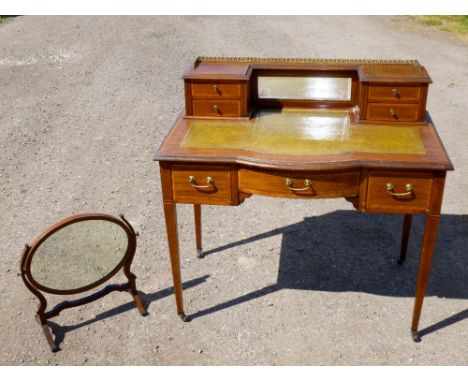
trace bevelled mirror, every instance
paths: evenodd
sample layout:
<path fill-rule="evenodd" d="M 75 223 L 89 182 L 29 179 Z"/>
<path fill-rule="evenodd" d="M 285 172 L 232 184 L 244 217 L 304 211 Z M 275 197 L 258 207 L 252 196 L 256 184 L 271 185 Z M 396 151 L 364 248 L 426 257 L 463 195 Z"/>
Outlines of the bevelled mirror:
<path fill-rule="evenodd" d="M 40 300 L 40 304 L 37 315 L 52 351 L 58 350 L 47 324 L 47 319 L 56 316 L 64 309 L 88 303 L 113 291 L 129 291 L 132 295 L 139 312 L 143 315 L 147 314 L 136 288 L 135 275 L 131 273 L 130 268 L 136 249 L 136 234 L 132 227 L 123 216 L 119 219 L 109 215 L 99 214 L 81 214 L 64 219 L 45 230 L 35 241 L 31 246 L 26 246 L 21 263 L 21 272 L 23 280 L 30 291 Z M 122 268 L 128 280 L 127 284 L 109 285 L 103 290 L 80 300 L 63 302 L 46 313 L 47 302 L 41 291 L 60 295 L 80 293 L 91 289 L 107 281 Z"/>
<path fill-rule="evenodd" d="M 352 89 L 352 77 L 341 77 L 301 76 L 297 77 L 289 76 L 258 76 L 258 99 L 283 99 L 300 100 L 323 101 L 351 101 Z"/>

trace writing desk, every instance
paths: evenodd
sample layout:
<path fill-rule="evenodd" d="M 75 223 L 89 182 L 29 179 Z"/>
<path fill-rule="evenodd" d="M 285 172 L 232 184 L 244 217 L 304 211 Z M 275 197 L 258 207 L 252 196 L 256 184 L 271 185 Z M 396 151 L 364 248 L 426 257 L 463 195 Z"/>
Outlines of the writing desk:
<path fill-rule="evenodd" d="M 265 59 L 229 59 L 207 58 L 198 60 L 185 75 L 185 111 L 176 122 L 155 156 L 160 165 L 162 192 L 177 311 L 184 322 L 190 318 L 184 314 L 176 216 L 176 203 L 194 204 L 197 253 L 202 258 L 201 204 L 237 206 L 252 195 L 291 198 L 314 199 L 343 197 L 361 212 L 399 213 L 404 215 L 404 221 L 399 264 L 404 263 L 413 214 L 427 214 L 419 267 L 411 331 L 414 340 L 419 342 L 418 325 L 438 229 L 446 172 L 454 169 L 426 109 L 427 90 L 430 79 L 425 69 L 416 61 L 388 61 Z"/>

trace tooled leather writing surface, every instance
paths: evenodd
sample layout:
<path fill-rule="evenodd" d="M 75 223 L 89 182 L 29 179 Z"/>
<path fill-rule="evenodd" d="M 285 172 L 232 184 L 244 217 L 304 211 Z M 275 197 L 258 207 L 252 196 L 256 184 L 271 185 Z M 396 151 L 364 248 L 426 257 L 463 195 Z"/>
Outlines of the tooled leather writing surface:
<path fill-rule="evenodd" d="M 279 111 L 271 110 L 262 110 L 253 119 L 246 121 L 233 121 L 199 120 L 193 121 L 181 143 L 180 147 L 196 149 L 237 149 L 269 154 L 290 155 L 337 155 L 351 152 L 366 153 L 422 155 L 426 153 L 423 142 L 416 126 L 406 125 L 393 126 L 374 124 L 358 125 L 351 123 L 347 110 L 292 110 Z"/>

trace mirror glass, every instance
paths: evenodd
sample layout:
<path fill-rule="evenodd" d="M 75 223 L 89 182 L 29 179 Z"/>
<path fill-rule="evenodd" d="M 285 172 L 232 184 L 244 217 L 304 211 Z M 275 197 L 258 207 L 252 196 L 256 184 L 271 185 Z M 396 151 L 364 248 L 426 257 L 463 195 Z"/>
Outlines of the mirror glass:
<path fill-rule="evenodd" d="M 343 77 L 282 77 L 258 76 L 258 97 L 261 99 L 281 99 L 304 100 L 341 101 L 351 101 L 352 78 Z"/>
<path fill-rule="evenodd" d="M 31 263 L 31 275 L 37 283 L 45 287 L 61 291 L 72 290 L 86 287 L 100 280 L 111 273 L 121 261 L 126 253 L 128 245 L 128 237 L 126 231 L 118 224 L 105 220 L 85 220 L 67 225 L 50 235 L 34 252 Z"/>

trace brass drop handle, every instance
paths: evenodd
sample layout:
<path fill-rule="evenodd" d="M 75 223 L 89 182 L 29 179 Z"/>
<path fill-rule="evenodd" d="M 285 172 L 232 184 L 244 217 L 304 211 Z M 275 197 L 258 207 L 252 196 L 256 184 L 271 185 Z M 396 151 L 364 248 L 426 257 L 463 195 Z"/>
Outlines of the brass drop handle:
<path fill-rule="evenodd" d="M 401 193 L 397 193 L 393 192 L 394 188 L 394 185 L 391 183 L 387 183 L 386 185 L 386 189 L 389 194 L 395 197 L 407 197 L 412 195 L 413 193 L 413 185 L 409 183 L 407 184 L 406 184 L 405 188 L 407 192 Z"/>
<path fill-rule="evenodd" d="M 219 109 L 218 105 L 213 105 L 212 109 L 213 109 L 214 112 L 219 113 Z"/>
<path fill-rule="evenodd" d="M 394 109 L 390 109 L 389 111 L 390 111 L 391 116 L 395 119 L 397 119 L 397 114 Z"/>
<path fill-rule="evenodd" d="M 397 88 L 393 88 L 392 90 L 392 94 L 397 98 L 401 97 L 400 96 L 399 90 Z"/>
<path fill-rule="evenodd" d="M 203 185 L 201 186 L 196 184 L 196 177 L 194 176 L 189 176 L 188 179 L 189 184 L 193 187 L 199 189 L 203 189 L 211 187 L 214 183 L 214 179 L 211 177 L 206 177 L 206 181 L 207 185 Z"/>
<path fill-rule="evenodd" d="M 307 187 L 301 188 L 295 188 L 291 187 L 293 182 L 291 178 L 286 178 L 285 181 L 285 186 L 289 189 L 293 191 L 304 191 L 310 189 L 312 185 L 312 181 L 309 179 L 305 179 L 304 181 L 304 185 Z"/>
<path fill-rule="evenodd" d="M 220 93 L 219 90 L 218 85 L 213 85 L 212 88 L 214 92 L 218 94 Z"/>

